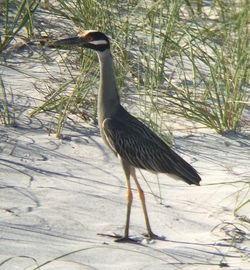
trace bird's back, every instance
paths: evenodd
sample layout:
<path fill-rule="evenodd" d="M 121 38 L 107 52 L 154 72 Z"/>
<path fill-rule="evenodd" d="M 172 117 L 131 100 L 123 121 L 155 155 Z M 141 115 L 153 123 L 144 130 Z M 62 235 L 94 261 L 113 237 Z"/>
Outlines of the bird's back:
<path fill-rule="evenodd" d="M 135 167 L 159 173 L 165 173 L 174 174 L 189 184 L 199 185 L 201 179 L 195 169 L 176 153 L 165 143 L 149 128 L 129 113 L 121 106 L 120 106 L 113 116 L 104 120 L 103 125 L 103 130 L 108 144 L 113 151 L 128 162 Z"/>

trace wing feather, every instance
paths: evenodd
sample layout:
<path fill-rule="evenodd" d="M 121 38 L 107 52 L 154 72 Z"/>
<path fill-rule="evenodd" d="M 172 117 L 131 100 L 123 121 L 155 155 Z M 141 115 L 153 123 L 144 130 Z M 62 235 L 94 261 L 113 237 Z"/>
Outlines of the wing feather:
<path fill-rule="evenodd" d="M 116 118 L 108 118 L 103 121 L 103 130 L 106 138 L 111 149 L 124 159 L 128 161 L 134 167 L 161 173 L 169 173 L 174 174 L 189 184 L 194 184 L 198 185 L 201 179 L 196 170 L 168 146 L 152 131 L 137 119 L 130 115 L 127 117 L 126 121 L 122 121 Z M 124 114 L 122 114 L 123 118 Z"/>

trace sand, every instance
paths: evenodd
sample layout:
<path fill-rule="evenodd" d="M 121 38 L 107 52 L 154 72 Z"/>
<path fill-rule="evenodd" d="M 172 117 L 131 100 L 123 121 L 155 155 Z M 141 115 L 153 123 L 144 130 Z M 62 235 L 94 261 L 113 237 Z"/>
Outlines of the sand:
<path fill-rule="evenodd" d="M 229 134 L 222 136 L 209 129 L 177 129 L 189 124 L 175 118 L 176 126 L 172 125 L 176 146 L 175 150 L 198 170 L 202 178 L 201 186 L 189 186 L 166 175 L 156 176 L 142 171 L 155 195 L 154 197 L 138 170 L 137 174 L 144 190 L 150 219 L 153 231 L 163 239 L 149 240 L 142 235 L 146 230 L 140 202 L 133 184 L 134 198 L 131 217 L 130 235 L 137 243 L 116 243 L 112 237 L 105 236 L 105 234 L 122 234 L 124 229 L 126 208 L 126 188 L 124 176 L 118 159 L 105 148 L 96 125 L 85 124 L 81 121 L 68 121 L 63 130 L 62 136 L 59 140 L 53 133 L 49 134 L 48 130 L 55 125 L 54 115 L 39 115 L 31 119 L 29 115 L 32 108 L 39 103 L 42 95 L 33 88 L 37 78 L 46 79 L 48 67 L 54 73 L 62 72 L 54 66 L 44 66 L 38 61 L 31 61 L 27 55 L 29 51 L 24 51 L 21 58 L 16 55 L 0 67 L 5 86 L 13 93 L 16 112 L 16 128 L 1 126 L 0 135 L 0 270 L 58 269 L 63 270 L 92 269 L 135 269 L 158 269 L 208 269 L 250 269 L 249 254 L 250 249 L 249 222 L 249 202 L 234 215 L 234 210 L 245 201 L 249 200 L 250 162 L 250 143 L 246 128 L 243 133 Z M 245 216 L 248 222 L 240 220 Z"/>

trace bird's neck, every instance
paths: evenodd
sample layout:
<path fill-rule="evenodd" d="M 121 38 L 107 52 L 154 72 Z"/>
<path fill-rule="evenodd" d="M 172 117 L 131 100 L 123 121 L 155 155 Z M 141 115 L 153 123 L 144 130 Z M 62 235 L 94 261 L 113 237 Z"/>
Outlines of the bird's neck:
<path fill-rule="evenodd" d="M 100 65 L 100 87 L 98 95 L 98 107 L 100 119 L 99 120 L 103 121 L 105 118 L 110 117 L 116 112 L 120 104 L 120 100 L 116 84 L 114 73 L 113 61 L 110 50 L 108 49 L 107 49 L 103 52 L 98 52 L 98 56 Z"/>

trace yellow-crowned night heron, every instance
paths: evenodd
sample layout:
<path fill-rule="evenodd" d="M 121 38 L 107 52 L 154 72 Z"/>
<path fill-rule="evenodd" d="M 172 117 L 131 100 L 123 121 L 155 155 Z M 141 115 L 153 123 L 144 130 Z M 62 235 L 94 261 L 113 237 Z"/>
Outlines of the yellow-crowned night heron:
<path fill-rule="evenodd" d="M 113 69 L 113 61 L 110 49 L 110 42 L 108 37 L 104 34 L 98 31 L 83 31 L 76 37 L 59 40 L 54 43 L 56 47 L 61 46 L 74 45 L 95 50 L 98 54 L 100 66 L 100 87 L 98 97 L 98 122 L 102 138 L 106 144 L 115 154 L 119 158 L 126 177 L 127 191 L 127 212 L 125 230 L 124 236 L 119 239 L 120 241 L 125 240 L 129 240 L 129 228 L 130 214 L 133 196 L 132 195 L 130 176 L 134 179 L 142 205 L 146 223 L 148 237 L 153 238 L 157 236 L 152 232 L 150 225 L 146 207 L 144 193 L 140 186 L 135 173 L 135 168 L 138 168 L 157 173 L 168 173 L 174 175 L 189 184 L 199 185 L 201 179 L 195 169 L 171 149 L 150 129 L 141 122 L 126 111 L 121 105 Z"/>

